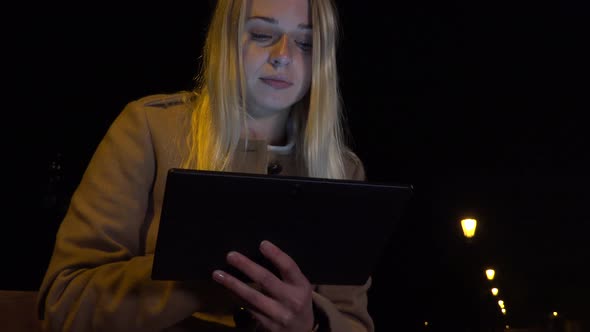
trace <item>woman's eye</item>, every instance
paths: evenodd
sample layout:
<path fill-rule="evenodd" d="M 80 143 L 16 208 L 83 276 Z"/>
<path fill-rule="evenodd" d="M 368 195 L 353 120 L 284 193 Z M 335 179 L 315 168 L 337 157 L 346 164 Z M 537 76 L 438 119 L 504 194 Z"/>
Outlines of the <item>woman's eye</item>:
<path fill-rule="evenodd" d="M 301 49 L 306 52 L 311 51 L 312 47 L 312 43 L 308 42 L 304 42 L 296 41 L 296 43 L 300 49 Z"/>
<path fill-rule="evenodd" d="M 273 38 L 272 37 L 272 36 L 267 34 L 263 34 L 251 32 L 251 36 L 252 40 L 257 41 L 267 41 Z"/>

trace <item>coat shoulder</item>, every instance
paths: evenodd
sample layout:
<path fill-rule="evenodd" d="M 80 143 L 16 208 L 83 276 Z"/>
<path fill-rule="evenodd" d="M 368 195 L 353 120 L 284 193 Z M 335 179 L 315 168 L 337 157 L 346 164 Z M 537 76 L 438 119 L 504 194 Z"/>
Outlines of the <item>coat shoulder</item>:
<path fill-rule="evenodd" d="M 171 93 L 154 94 L 145 96 L 135 100 L 134 102 L 138 105 L 142 107 L 160 109 L 168 109 L 173 108 L 176 106 L 187 105 L 191 103 L 196 99 L 196 95 L 194 92 L 186 91 L 179 91 L 181 92 Z"/>
<path fill-rule="evenodd" d="M 344 162 L 346 178 L 354 180 L 367 181 L 366 177 L 365 170 L 363 163 L 356 153 L 351 150 L 347 150 L 344 155 Z"/>
<path fill-rule="evenodd" d="M 196 93 L 188 91 L 181 91 L 181 92 L 162 94 L 156 94 L 148 95 L 135 99 L 128 103 L 125 111 L 133 113 L 138 116 L 145 117 L 150 128 L 155 129 L 162 127 L 168 127 L 173 126 L 169 130 L 176 131 L 175 127 L 180 125 L 184 126 L 188 119 L 197 97 Z"/>

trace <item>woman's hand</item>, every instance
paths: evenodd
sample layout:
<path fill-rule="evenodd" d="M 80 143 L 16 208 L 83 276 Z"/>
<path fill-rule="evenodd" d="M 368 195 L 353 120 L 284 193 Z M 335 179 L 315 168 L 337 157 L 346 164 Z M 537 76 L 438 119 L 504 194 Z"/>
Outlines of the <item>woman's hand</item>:
<path fill-rule="evenodd" d="M 228 263 L 247 275 L 255 283 L 261 287 L 260 291 L 249 286 L 226 272 L 218 270 L 214 271 L 213 278 L 234 293 L 248 304 L 248 309 L 263 329 L 269 331 L 312 331 L 314 320 L 312 304 L 312 288 L 308 280 L 302 273 L 294 260 L 276 246 L 268 241 L 262 241 L 260 248 L 261 253 L 275 265 L 280 273 L 282 280 L 266 269 L 255 263 L 245 256 L 236 252 L 230 252 L 227 256 Z"/>

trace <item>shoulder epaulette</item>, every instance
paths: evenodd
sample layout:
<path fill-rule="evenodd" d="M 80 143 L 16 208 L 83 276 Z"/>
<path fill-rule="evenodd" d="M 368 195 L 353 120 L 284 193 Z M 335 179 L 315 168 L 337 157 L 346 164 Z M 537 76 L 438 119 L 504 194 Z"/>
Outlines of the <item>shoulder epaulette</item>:
<path fill-rule="evenodd" d="M 180 93 L 172 95 L 164 96 L 159 98 L 148 100 L 144 103 L 144 106 L 151 107 L 163 108 L 165 109 L 170 107 L 179 105 L 184 104 L 188 101 L 194 100 L 195 96 L 188 93 Z"/>

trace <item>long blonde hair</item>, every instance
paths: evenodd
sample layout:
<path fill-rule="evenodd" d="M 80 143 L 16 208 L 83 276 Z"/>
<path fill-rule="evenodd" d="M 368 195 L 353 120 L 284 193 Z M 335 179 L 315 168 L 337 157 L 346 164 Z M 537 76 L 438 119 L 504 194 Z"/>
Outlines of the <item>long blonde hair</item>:
<path fill-rule="evenodd" d="M 241 39 L 245 20 L 246 0 L 218 0 L 209 28 L 204 46 L 202 67 L 194 93 L 197 97 L 192 110 L 188 143 L 189 151 L 182 167 L 206 170 L 229 170 L 230 164 L 240 139 L 242 127 L 245 123 L 245 100 L 241 94 L 245 86 L 243 71 Z M 296 131 L 297 143 L 297 159 L 304 168 L 306 175 L 311 177 L 344 179 L 344 157 L 349 151 L 344 140 L 344 135 L 336 58 L 338 38 L 338 20 L 336 7 L 331 0 L 309 0 L 313 25 L 312 78 L 310 90 L 302 99 L 293 106 L 291 116 Z"/>

